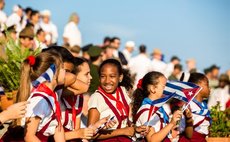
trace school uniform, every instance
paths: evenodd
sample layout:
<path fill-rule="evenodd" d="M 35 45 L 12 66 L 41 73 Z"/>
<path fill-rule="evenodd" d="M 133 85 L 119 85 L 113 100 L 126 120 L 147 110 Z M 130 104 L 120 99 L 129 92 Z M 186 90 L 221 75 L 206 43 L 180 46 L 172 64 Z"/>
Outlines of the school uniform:
<path fill-rule="evenodd" d="M 76 96 L 69 96 L 61 97 L 61 102 L 62 118 L 62 123 L 65 130 L 66 131 L 73 131 L 75 128 L 76 123 L 75 125 L 76 118 L 80 118 L 82 114 L 83 100 L 83 95 L 78 95 Z"/>
<path fill-rule="evenodd" d="M 152 106 L 149 104 L 145 104 L 140 107 L 136 114 L 134 121 L 136 124 L 136 126 L 147 125 L 145 126 L 150 126 L 154 128 L 155 132 L 158 132 L 163 128 L 169 123 L 169 119 L 170 119 L 168 114 L 169 114 L 167 105 L 164 105 L 159 108 Z M 141 136 L 138 134 L 136 134 L 136 137 L 140 140 L 144 142 L 145 140 L 143 139 L 141 140 Z M 163 142 L 167 142 L 171 140 L 166 136 Z M 145 98 L 145 100 L 147 100 L 152 101 L 148 98 Z"/>
<path fill-rule="evenodd" d="M 20 124 L 25 124 L 25 119 L 28 118 L 34 117 L 38 117 L 41 119 L 39 124 L 38 127 L 36 135 L 42 142 L 44 142 L 48 141 L 48 137 L 52 135 L 54 135 L 56 127 L 59 125 L 60 125 L 60 107 L 58 101 L 58 97 L 56 93 L 51 90 L 45 85 L 44 84 L 40 84 L 37 88 L 33 90 L 28 100 L 30 103 L 27 105 L 25 117 L 22 119 L 22 123 Z"/>
<path fill-rule="evenodd" d="M 101 119 L 110 115 L 111 117 L 114 116 L 115 116 L 115 120 L 118 122 L 110 129 L 116 129 L 123 128 L 127 127 L 129 122 L 128 118 L 129 114 L 129 105 L 131 102 L 131 100 L 126 89 L 123 87 L 118 87 L 115 93 L 113 94 L 106 94 L 103 89 L 99 87 L 99 88 L 90 98 L 88 104 L 88 109 L 95 108 L 99 111 L 100 115 L 100 119 Z M 112 138 L 101 140 L 96 140 L 94 141 L 109 142 L 113 142 L 117 141 L 118 142 L 120 141 L 125 142 L 129 142 L 132 140 L 125 136 L 118 136 Z"/>
<path fill-rule="evenodd" d="M 179 141 L 180 142 L 186 142 L 186 140 L 192 142 L 206 142 L 205 138 L 206 138 L 207 135 L 208 137 L 209 131 L 208 129 L 211 123 L 210 111 L 208 109 L 207 104 L 203 102 L 201 103 L 194 99 L 190 104 L 191 111 L 193 116 L 193 134 L 191 139 L 186 139 L 185 136 L 182 135 Z M 183 125 L 185 128 L 185 121 L 181 121 L 184 123 Z"/>

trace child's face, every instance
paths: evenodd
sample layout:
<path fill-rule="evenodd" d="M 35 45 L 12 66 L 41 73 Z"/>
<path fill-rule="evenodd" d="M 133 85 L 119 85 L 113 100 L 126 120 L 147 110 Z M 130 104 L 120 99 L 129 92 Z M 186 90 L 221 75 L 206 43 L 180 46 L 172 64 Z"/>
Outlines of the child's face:
<path fill-rule="evenodd" d="M 202 94 L 203 99 L 204 98 L 208 98 L 210 93 L 209 83 L 207 79 L 203 79 L 205 80 L 201 80 L 198 84 L 201 88 L 202 86 L 202 91 L 201 89 L 200 94 Z"/>
<path fill-rule="evenodd" d="M 119 81 L 121 81 L 123 76 L 119 74 L 118 69 L 115 65 L 107 64 L 106 64 L 101 68 L 100 77 L 100 83 L 103 90 L 107 93 L 114 93 L 117 87 L 118 87 Z"/>
<path fill-rule="evenodd" d="M 58 78 L 58 85 L 60 85 L 64 84 L 65 80 L 65 74 L 66 72 L 62 66 L 59 71 Z"/>
<path fill-rule="evenodd" d="M 157 80 L 159 80 L 159 82 L 155 87 L 156 94 L 159 98 L 162 97 L 164 88 L 165 88 L 166 82 L 167 81 L 165 77 L 161 77 Z"/>
<path fill-rule="evenodd" d="M 79 66 L 80 70 L 81 71 L 77 73 L 76 78 L 81 81 L 88 85 L 89 88 L 90 82 L 92 78 L 90 74 L 90 69 L 88 63 L 86 63 L 84 62 L 83 64 Z M 87 90 L 84 92 L 87 92 L 88 88 Z"/>

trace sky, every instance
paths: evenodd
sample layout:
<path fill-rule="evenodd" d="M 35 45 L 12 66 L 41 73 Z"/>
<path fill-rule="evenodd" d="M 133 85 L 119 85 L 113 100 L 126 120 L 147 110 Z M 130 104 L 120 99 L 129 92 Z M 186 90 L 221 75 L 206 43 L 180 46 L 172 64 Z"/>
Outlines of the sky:
<path fill-rule="evenodd" d="M 13 5 L 19 4 L 24 8 L 28 6 L 34 9 L 39 10 L 49 9 L 52 14 L 52 22 L 57 25 L 59 36 L 58 44 L 62 44 L 62 34 L 69 17 L 72 12 L 77 12 L 80 17 L 80 21 L 79 28 L 83 37 L 83 45 L 90 43 L 97 44 L 101 44 L 105 36 L 117 36 L 121 38 L 121 50 L 123 49 L 126 41 L 131 40 L 135 41 L 137 47 L 134 55 L 138 54 L 138 48 L 140 44 L 145 44 L 147 47 L 149 55 L 153 50 L 155 48 L 160 48 L 165 56 L 165 61 L 168 62 L 173 55 L 179 56 L 184 69 L 186 60 L 193 57 L 197 62 L 197 67 L 201 72 L 205 68 L 215 64 L 221 67 L 221 72 L 224 72 L 230 68 L 230 0 L 141 0 L 73 0 L 6 0 L 6 5 L 4 10 L 8 16 L 11 13 Z"/>

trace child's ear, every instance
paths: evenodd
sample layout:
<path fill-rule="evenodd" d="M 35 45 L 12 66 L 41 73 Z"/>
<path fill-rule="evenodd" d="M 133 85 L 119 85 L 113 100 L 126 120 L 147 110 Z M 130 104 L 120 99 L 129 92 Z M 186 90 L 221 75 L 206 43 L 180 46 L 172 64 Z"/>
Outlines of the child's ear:
<path fill-rule="evenodd" d="M 123 78 L 123 74 L 119 76 L 119 83 L 122 82 Z"/>
<path fill-rule="evenodd" d="M 151 85 L 150 88 L 150 93 L 151 91 L 154 95 L 156 92 L 156 87 L 153 85 Z"/>

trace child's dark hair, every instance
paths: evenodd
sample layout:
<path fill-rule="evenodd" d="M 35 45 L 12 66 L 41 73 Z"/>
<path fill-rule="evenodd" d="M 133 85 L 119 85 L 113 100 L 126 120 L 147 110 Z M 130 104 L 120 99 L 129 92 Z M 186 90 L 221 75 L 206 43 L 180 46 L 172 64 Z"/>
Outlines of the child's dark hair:
<path fill-rule="evenodd" d="M 158 84 L 159 83 L 159 79 L 160 77 L 164 77 L 164 75 L 162 73 L 154 71 L 148 73 L 143 77 L 142 81 L 141 88 L 139 87 L 134 91 L 133 96 L 133 103 L 132 114 L 134 119 L 135 117 L 135 116 L 138 110 L 141 106 L 142 102 L 144 99 L 144 98 L 149 97 L 147 96 L 151 93 L 148 90 L 148 86 L 150 85 L 154 85 L 154 86 Z"/>
<path fill-rule="evenodd" d="M 123 75 L 123 79 L 119 84 L 119 86 L 123 86 L 128 90 L 132 89 L 133 85 L 132 86 L 132 82 L 129 71 L 128 70 L 124 70 L 121 65 L 121 64 L 118 60 L 114 59 L 108 59 L 104 61 L 103 61 L 100 66 L 99 69 L 99 77 L 101 74 L 101 70 L 104 65 L 109 64 L 116 66 L 118 71 L 119 75 Z"/>
<path fill-rule="evenodd" d="M 73 55 L 69 52 L 69 50 L 61 46 L 51 46 L 47 48 L 42 50 L 42 52 L 45 52 L 56 53 L 60 54 L 63 62 L 73 63 L 73 57 L 74 59 Z"/>
<path fill-rule="evenodd" d="M 73 60 L 74 64 L 74 68 L 73 73 L 76 74 L 77 74 L 81 71 L 79 67 L 81 65 L 84 63 L 88 63 L 87 60 L 83 59 L 84 58 L 74 57 Z"/>
<path fill-rule="evenodd" d="M 200 82 L 202 80 L 208 80 L 206 76 L 204 74 L 196 72 L 192 73 L 191 72 L 187 82 L 195 83 L 196 84 Z M 180 79 L 180 81 L 184 81 L 185 73 L 183 73 Z"/>

